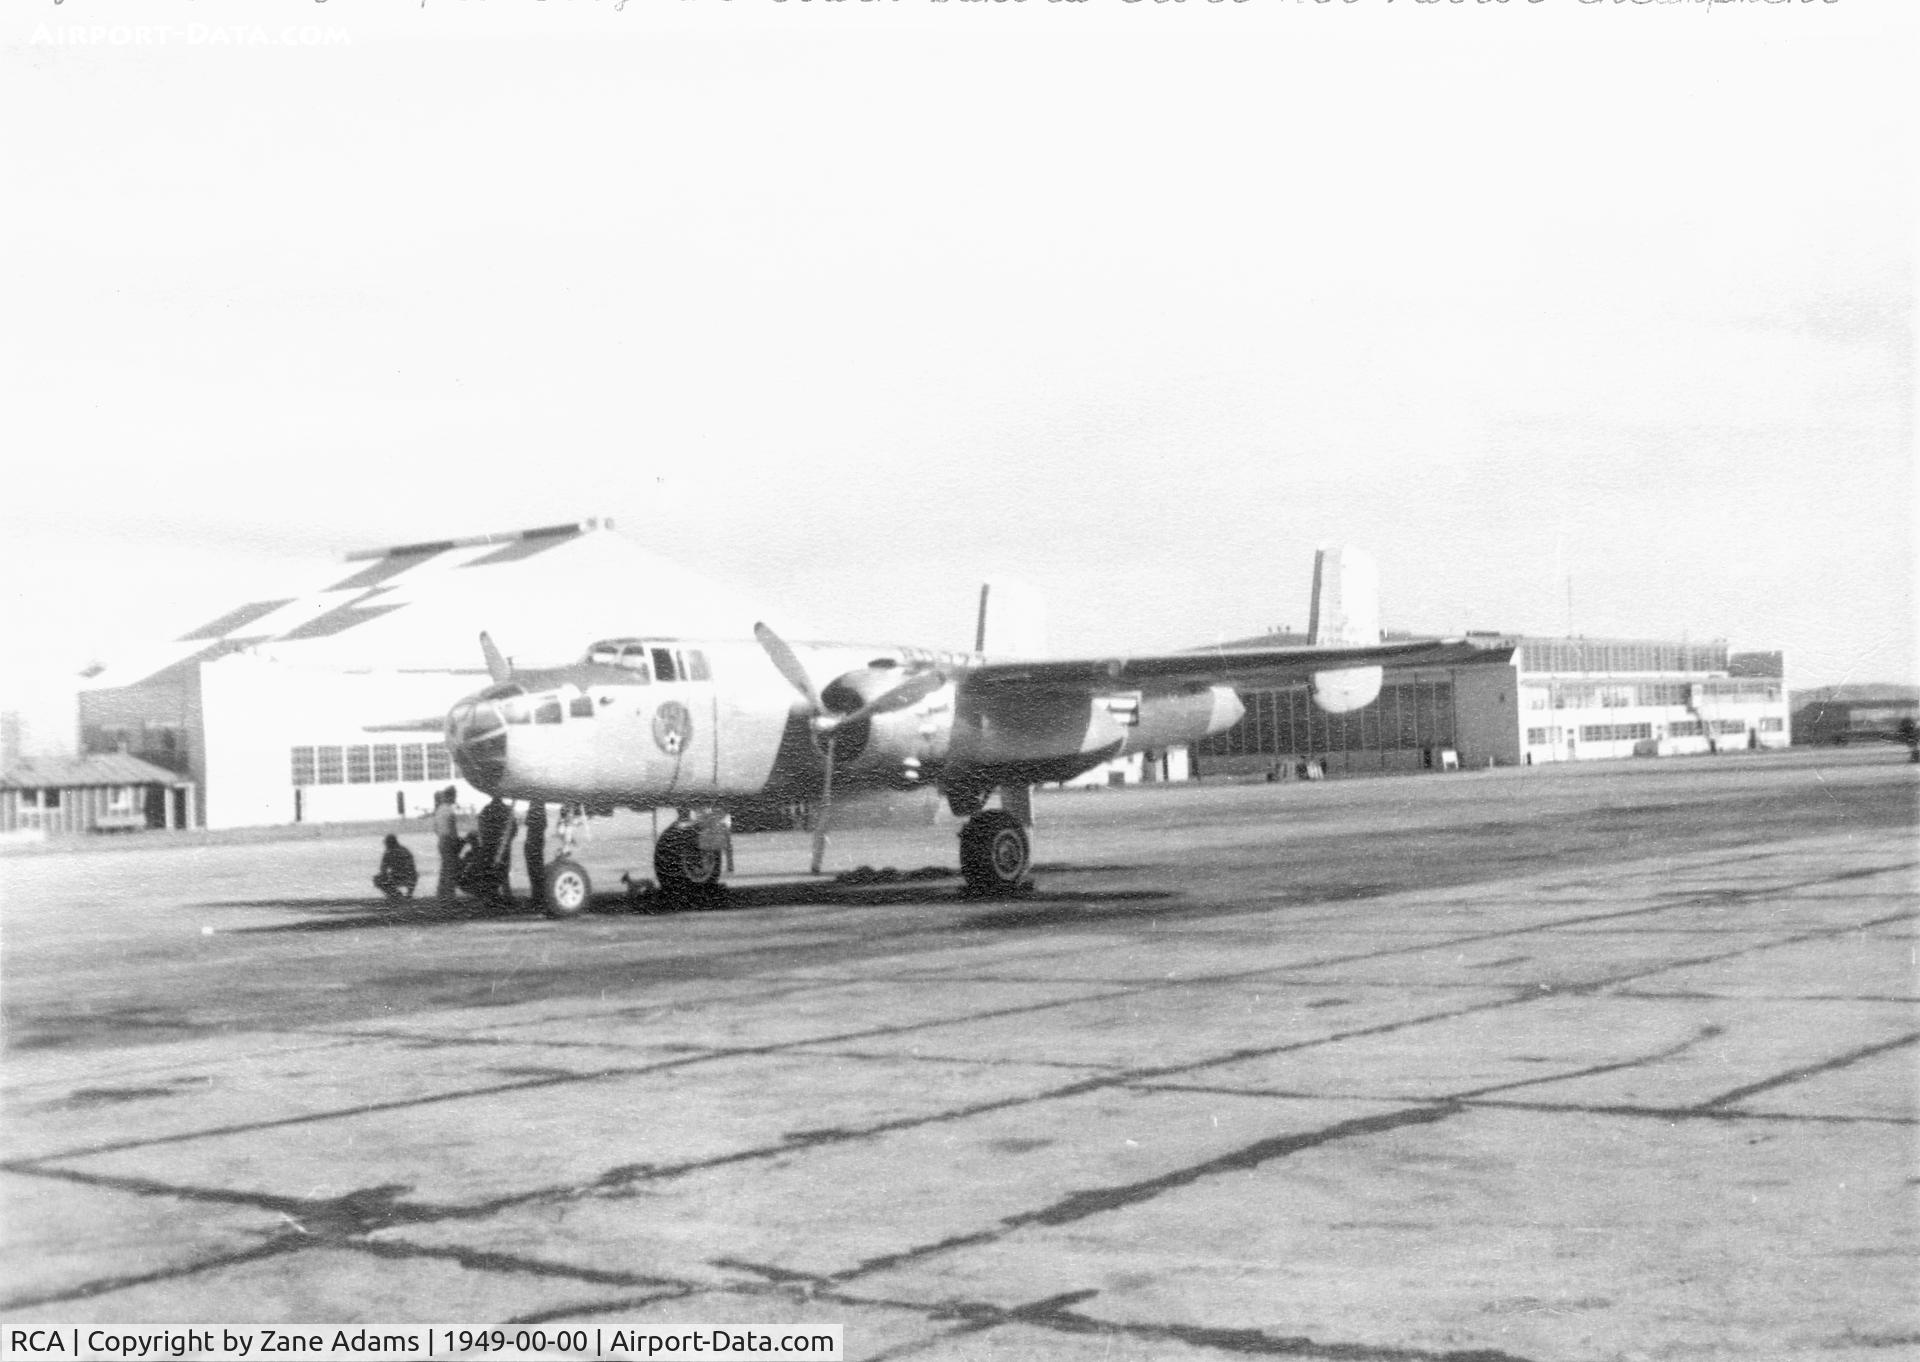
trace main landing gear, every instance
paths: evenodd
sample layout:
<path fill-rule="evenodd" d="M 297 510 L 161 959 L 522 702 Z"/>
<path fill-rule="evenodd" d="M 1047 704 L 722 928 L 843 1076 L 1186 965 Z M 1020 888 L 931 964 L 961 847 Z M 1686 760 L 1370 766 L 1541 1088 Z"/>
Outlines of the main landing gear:
<path fill-rule="evenodd" d="M 1021 819 L 1002 809 L 981 811 L 967 820 L 960 832 L 960 861 L 966 892 L 976 897 L 1004 897 L 1020 893 L 1032 884 L 1027 877 L 1031 864 L 1030 840 Z"/>
<path fill-rule="evenodd" d="M 704 906 L 718 901 L 724 894 L 722 882 L 723 846 L 710 844 L 717 838 L 703 838 L 699 824 L 690 821 L 675 823 L 659 835 L 654 854 L 655 876 L 663 899 L 670 905 L 690 904 Z"/>

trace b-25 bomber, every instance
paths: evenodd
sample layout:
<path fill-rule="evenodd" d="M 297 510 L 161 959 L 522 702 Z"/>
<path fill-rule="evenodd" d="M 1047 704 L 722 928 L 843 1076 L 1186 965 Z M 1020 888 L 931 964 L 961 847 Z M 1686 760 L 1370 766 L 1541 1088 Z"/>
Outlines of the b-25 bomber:
<path fill-rule="evenodd" d="M 919 788 L 934 790 L 960 818 L 960 873 L 974 895 L 1011 895 L 1026 882 L 1031 861 L 1030 788 L 1072 778 L 1118 756 L 1188 743 L 1229 730 L 1245 712 L 1236 688 L 1311 680 L 1315 703 L 1332 713 L 1359 709 L 1378 696 L 1384 668 L 1456 661 L 1466 645 L 1445 640 L 1380 643 L 1376 571 L 1370 558 L 1352 549 L 1322 549 L 1316 559 L 1309 644 L 1081 658 L 1006 656 L 996 650 L 990 590 L 983 590 L 974 651 L 961 653 L 908 647 L 788 642 L 763 622 L 735 635 L 665 638 L 638 634 L 595 641 L 576 664 L 518 671 L 483 633 L 491 686 L 454 704 L 445 722 L 449 747 L 465 780 L 490 795 L 562 805 L 561 855 L 546 868 L 546 900 L 553 915 L 572 916 L 591 901 L 591 881 L 572 853 L 572 834 L 582 816 L 672 807 L 683 815 L 655 841 L 654 870 L 662 894 L 683 899 L 721 883 L 721 818 L 804 803 L 813 813 L 813 871 L 819 873 L 834 799 Z"/>

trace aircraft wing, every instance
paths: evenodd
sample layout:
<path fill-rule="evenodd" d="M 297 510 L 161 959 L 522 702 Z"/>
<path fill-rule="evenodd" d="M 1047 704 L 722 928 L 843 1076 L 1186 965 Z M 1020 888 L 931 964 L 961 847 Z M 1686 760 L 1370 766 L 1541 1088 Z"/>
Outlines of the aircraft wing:
<path fill-rule="evenodd" d="M 1200 650 L 1174 653 L 1070 659 L 990 661 L 967 670 L 962 687 L 983 694 L 1018 688 L 1107 690 L 1117 686 L 1147 690 L 1174 690 L 1194 685 L 1223 684 L 1245 687 L 1280 685 L 1309 680 L 1314 673 L 1364 667 L 1407 667 L 1457 664 L 1484 655 L 1485 649 L 1461 640 L 1421 640 L 1377 645 L 1297 646 Z"/>

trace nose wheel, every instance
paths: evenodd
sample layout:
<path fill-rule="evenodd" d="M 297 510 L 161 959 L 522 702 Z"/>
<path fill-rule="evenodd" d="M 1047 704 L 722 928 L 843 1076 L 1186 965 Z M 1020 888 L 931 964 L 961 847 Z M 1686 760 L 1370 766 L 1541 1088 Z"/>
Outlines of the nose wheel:
<path fill-rule="evenodd" d="M 960 853 L 961 869 L 967 893 L 984 897 L 1004 897 L 1019 893 L 1028 883 L 1027 875 L 1031 865 L 1031 847 L 1026 828 L 1018 819 L 1003 810 L 993 809 L 975 815 L 964 824 L 960 833 Z"/>
<path fill-rule="evenodd" d="M 587 872 L 571 859 L 560 859 L 549 864 L 544 871 L 547 910 L 549 917 L 568 918 L 578 915 L 591 902 L 592 886 Z"/>

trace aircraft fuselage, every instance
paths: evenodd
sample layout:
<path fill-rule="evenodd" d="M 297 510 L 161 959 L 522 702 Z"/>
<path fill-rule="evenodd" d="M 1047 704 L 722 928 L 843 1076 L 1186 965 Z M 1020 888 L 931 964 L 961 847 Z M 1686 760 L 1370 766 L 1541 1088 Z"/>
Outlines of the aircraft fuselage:
<path fill-rule="evenodd" d="M 581 804 L 590 809 L 715 806 L 810 799 L 820 790 L 827 741 L 834 743 L 835 781 L 844 789 L 938 787 L 959 807 L 1001 784 L 1066 779 L 1118 754 L 1194 740 L 1230 727 L 1244 711 L 1231 687 L 1213 685 L 1146 693 L 1137 688 L 1019 687 L 975 696 L 958 684 L 983 660 L 976 655 L 891 646 L 802 645 L 794 650 L 830 712 L 849 714 L 908 679 L 933 669 L 940 683 L 910 705 L 856 720 L 823 736 L 805 702 L 753 640 L 632 639 L 596 643 L 580 663 L 557 669 L 522 672 L 455 705 L 448 718 L 448 742 L 463 775 L 477 788 L 509 799 Z"/>

